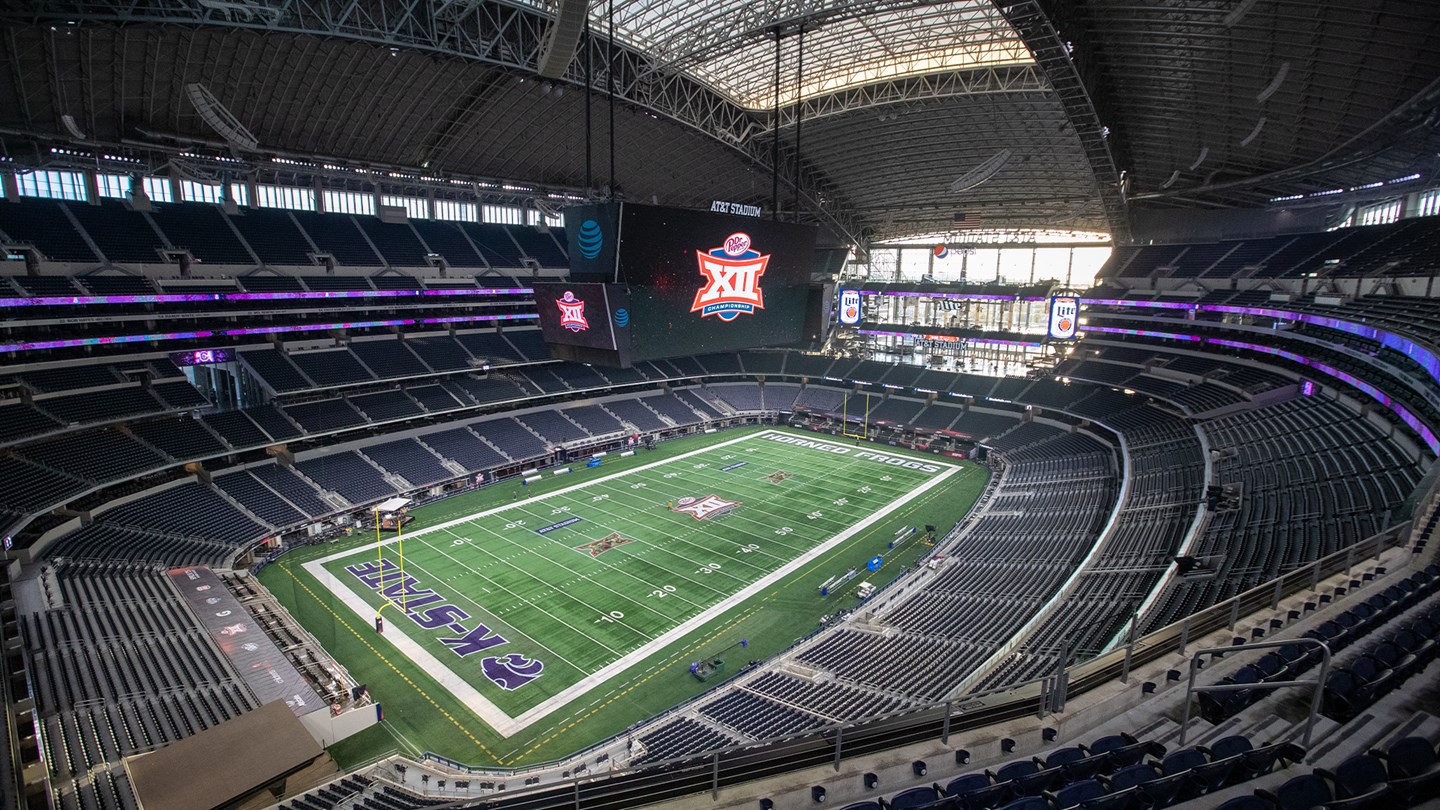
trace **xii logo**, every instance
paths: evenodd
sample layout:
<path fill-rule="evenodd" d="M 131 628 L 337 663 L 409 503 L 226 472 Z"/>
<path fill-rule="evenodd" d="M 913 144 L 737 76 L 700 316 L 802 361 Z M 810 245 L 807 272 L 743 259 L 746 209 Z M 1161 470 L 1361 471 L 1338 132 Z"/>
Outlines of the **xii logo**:
<path fill-rule="evenodd" d="M 727 237 L 723 245 L 705 252 L 697 252 L 699 270 L 706 283 L 695 295 L 691 312 L 700 312 L 702 317 L 713 315 L 724 321 L 733 321 L 739 314 L 753 314 L 758 309 L 764 309 L 763 292 L 759 287 L 759 278 L 764 275 L 770 257 L 751 249 L 751 239 L 746 233 L 736 233 Z"/>
<path fill-rule="evenodd" d="M 572 291 L 567 290 L 560 299 L 556 300 L 556 304 L 560 312 L 561 318 L 560 323 L 562 327 L 574 332 L 584 331 L 590 329 L 584 313 L 586 302 L 575 297 Z"/>

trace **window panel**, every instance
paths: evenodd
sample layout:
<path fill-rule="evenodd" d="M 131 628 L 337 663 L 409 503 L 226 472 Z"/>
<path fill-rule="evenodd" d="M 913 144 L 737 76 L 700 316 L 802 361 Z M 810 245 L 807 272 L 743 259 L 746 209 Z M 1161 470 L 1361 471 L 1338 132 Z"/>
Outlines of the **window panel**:
<path fill-rule="evenodd" d="M 142 182 L 142 186 L 146 194 L 152 202 L 165 203 L 170 203 L 174 201 L 173 186 L 168 178 L 150 177 L 145 177 Z"/>
<path fill-rule="evenodd" d="M 256 202 L 259 207 L 268 208 L 279 208 L 293 210 L 315 210 L 315 194 L 314 189 L 264 184 L 260 184 L 256 186 L 257 197 Z"/>
<path fill-rule="evenodd" d="M 97 175 L 97 191 L 99 197 L 104 198 L 124 199 L 127 197 L 130 181 L 127 175 L 101 173 Z"/>
<path fill-rule="evenodd" d="M 482 207 L 483 221 L 487 223 L 515 225 L 522 225 L 524 213 L 521 208 L 512 206 L 486 205 Z"/>
<path fill-rule="evenodd" d="M 345 191 L 324 190 L 322 194 L 323 207 L 325 211 L 335 213 L 370 215 L 375 215 L 376 211 L 374 194 Z"/>
<path fill-rule="evenodd" d="M 384 206 L 400 207 L 405 209 L 409 218 L 416 219 L 429 219 L 429 202 L 426 198 L 391 195 L 382 195 L 381 202 Z"/>
<path fill-rule="evenodd" d="M 198 183 L 190 180 L 182 179 L 179 182 L 181 199 L 185 201 L 215 204 L 220 204 L 223 186 Z"/>
<path fill-rule="evenodd" d="M 84 201 L 88 200 L 83 174 L 79 172 L 50 170 L 39 170 L 17 175 L 17 186 L 21 196 L 77 201 Z"/>
<path fill-rule="evenodd" d="M 460 202 L 444 200 L 435 200 L 435 218 L 439 220 L 454 221 L 463 221 L 474 222 L 478 221 L 477 207 L 475 203 Z"/>

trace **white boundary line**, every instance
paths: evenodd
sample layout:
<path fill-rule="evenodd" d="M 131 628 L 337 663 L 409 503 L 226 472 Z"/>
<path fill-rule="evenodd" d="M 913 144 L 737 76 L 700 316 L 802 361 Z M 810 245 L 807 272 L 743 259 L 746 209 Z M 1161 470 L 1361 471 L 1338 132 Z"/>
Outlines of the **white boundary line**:
<path fill-rule="evenodd" d="M 942 472 L 876 512 L 693 617 L 584 678 L 518 716 L 510 716 L 401 630 L 399 622 L 390 622 L 384 638 L 504 738 L 512 736 L 592 689 L 695 630 L 889 515 L 894 510 L 934 488 L 964 468 L 955 464 L 887 448 L 869 451 L 873 453 L 901 455 L 912 460 L 923 460 L 944 468 Z M 374 610 L 362 597 L 324 567 L 326 563 L 364 553 L 370 546 L 360 546 L 305 563 L 301 566 L 361 618 L 368 618 Z M 633 473 L 742 442 L 763 438 L 773 434 L 805 438 L 804 434 L 773 430 L 764 430 L 537 496 L 525 502 L 532 503 Z M 511 503 L 432 526 L 407 536 L 410 540 L 513 508 L 519 504 Z M 825 441 L 825 434 L 816 434 L 814 441 Z M 390 538 L 379 545 L 395 543 L 399 538 Z"/>

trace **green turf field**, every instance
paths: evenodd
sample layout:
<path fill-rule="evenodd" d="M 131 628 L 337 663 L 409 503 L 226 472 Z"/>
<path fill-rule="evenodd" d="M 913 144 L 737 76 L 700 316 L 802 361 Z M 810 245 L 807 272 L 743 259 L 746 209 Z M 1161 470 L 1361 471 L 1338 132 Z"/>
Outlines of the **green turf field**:
<path fill-rule="evenodd" d="M 969 464 L 791 430 L 744 429 L 671 442 L 628 459 L 611 456 L 598 468 L 584 466 L 526 487 L 512 481 L 422 509 L 403 539 L 388 535 L 378 550 L 373 538 L 294 553 L 262 574 L 262 580 L 350 671 L 366 683 L 386 708 L 386 737 L 342 747 L 347 759 L 388 747 L 429 750 L 477 765 L 519 764 L 558 756 L 598 740 L 707 688 L 687 671 L 693 662 L 723 660 L 728 672 L 781 650 L 815 628 L 824 615 L 857 605 L 853 590 L 865 579 L 881 586 L 927 551 L 918 538 L 887 549 L 897 530 L 932 523 L 943 532 L 966 513 L 986 481 L 984 470 Z M 820 584 L 853 568 L 860 574 L 822 598 Z M 867 572 L 864 564 L 878 554 L 885 560 L 879 572 Z M 386 622 L 383 636 L 372 626 L 377 609 Z"/>

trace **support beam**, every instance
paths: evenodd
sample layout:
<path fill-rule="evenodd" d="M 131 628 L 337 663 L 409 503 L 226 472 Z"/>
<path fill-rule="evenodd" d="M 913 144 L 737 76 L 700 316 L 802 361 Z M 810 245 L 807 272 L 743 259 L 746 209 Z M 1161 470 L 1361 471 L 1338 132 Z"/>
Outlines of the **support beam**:
<path fill-rule="evenodd" d="M 1060 99 L 1070 123 L 1081 143 L 1094 174 L 1111 233 L 1116 243 L 1124 244 L 1130 240 L 1129 216 L 1120 174 L 1109 141 L 1109 131 L 1101 122 L 1094 99 L 1071 55 L 1071 45 L 1061 36 L 1039 0 L 996 0 L 997 7 L 1019 34 Z"/>

